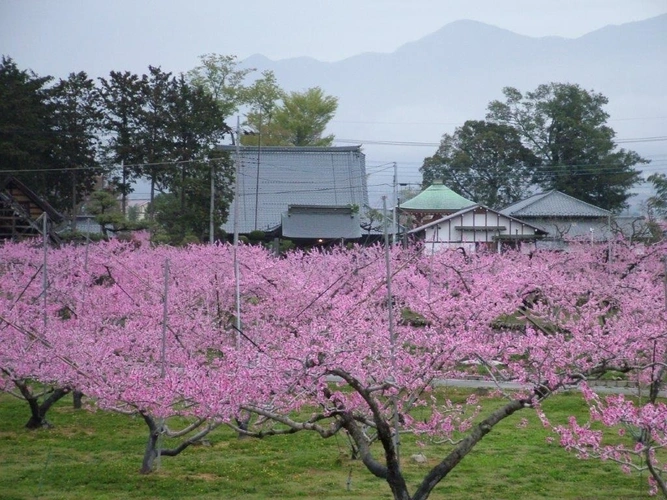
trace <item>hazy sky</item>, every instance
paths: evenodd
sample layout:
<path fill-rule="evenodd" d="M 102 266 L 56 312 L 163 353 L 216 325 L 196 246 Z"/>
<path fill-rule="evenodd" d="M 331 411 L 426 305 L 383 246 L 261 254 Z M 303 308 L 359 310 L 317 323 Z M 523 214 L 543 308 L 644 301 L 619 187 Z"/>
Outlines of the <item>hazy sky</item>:
<path fill-rule="evenodd" d="M 420 38 L 453 21 L 464 19 L 477 20 L 529 36 L 553 36 L 576 37 L 609 24 L 617 24 L 649 18 L 667 12 L 667 0 L 283 0 L 188 0 L 0 0 L 0 53 L 11 56 L 21 68 L 29 67 L 39 74 L 62 77 L 73 71 L 86 71 L 92 76 L 105 76 L 111 69 L 144 72 L 149 64 L 171 71 L 186 71 L 196 65 L 198 56 L 205 53 L 235 54 L 242 59 L 257 52 L 274 59 L 307 56 L 326 61 L 335 61 L 364 52 L 391 52 L 403 44 Z"/>
<path fill-rule="evenodd" d="M 0 54 L 11 56 L 20 68 L 30 68 L 41 76 L 65 77 L 71 72 L 85 71 L 92 77 L 107 76 L 110 70 L 129 71 L 143 74 L 151 64 L 172 72 L 187 71 L 198 64 L 198 56 L 208 53 L 232 54 L 241 59 L 258 53 L 274 59 L 308 56 L 324 61 L 336 61 L 365 52 L 391 52 L 406 43 L 417 40 L 456 20 L 471 19 L 530 36 L 557 36 L 575 38 L 608 25 L 642 20 L 667 13 L 667 0 L 282 0 L 7 0 L 0 0 Z M 398 160 L 400 181 L 419 182 L 418 168 L 425 156 L 432 154 L 434 148 L 399 148 L 365 145 L 368 169 Z M 404 140 L 403 125 L 393 133 L 373 124 L 372 130 L 353 139 Z M 441 133 L 450 129 L 436 129 L 429 135 L 424 133 L 423 117 L 412 117 L 420 131 L 418 140 L 437 141 Z M 662 122 L 651 121 L 654 127 L 641 133 L 621 132 L 630 135 L 663 135 Z M 334 120 L 331 124 L 337 137 L 350 137 L 343 122 Z M 373 179 L 393 173 L 380 167 Z M 374 182 L 386 187 L 391 180 Z M 615 122 L 616 126 L 635 122 Z M 663 143 L 648 144 L 662 148 Z"/>

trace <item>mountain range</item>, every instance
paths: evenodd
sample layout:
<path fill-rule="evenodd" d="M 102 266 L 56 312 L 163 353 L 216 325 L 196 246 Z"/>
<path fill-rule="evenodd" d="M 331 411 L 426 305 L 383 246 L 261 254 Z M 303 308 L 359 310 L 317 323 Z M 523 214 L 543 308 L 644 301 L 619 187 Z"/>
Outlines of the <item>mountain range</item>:
<path fill-rule="evenodd" d="M 363 53 L 337 62 L 325 62 L 305 57 L 273 61 L 261 55 L 254 55 L 243 61 L 243 66 L 274 71 L 280 85 L 287 90 L 302 90 L 316 85 L 339 98 L 338 111 L 328 130 L 336 135 L 338 145 L 363 144 L 367 159 L 369 192 L 372 202 L 382 194 L 391 194 L 393 179 L 392 162 L 397 162 L 398 183 L 418 183 L 421 179 L 418 169 L 424 158 L 433 154 L 443 133 L 450 133 L 467 119 L 484 119 L 488 102 L 502 98 L 502 87 L 511 86 L 523 91 L 534 90 L 540 83 L 557 82 L 577 83 L 588 90 L 599 92 L 608 97 L 609 125 L 616 130 L 621 146 L 635 150 L 653 162 L 644 168 L 645 172 L 667 170 L 667 14 L 646 20 L 602 28 L 575 39 L 524 36 L 480 22 L 465 20 L 450 23 L 437 31 L 400 47 L 391 53 Z"/>

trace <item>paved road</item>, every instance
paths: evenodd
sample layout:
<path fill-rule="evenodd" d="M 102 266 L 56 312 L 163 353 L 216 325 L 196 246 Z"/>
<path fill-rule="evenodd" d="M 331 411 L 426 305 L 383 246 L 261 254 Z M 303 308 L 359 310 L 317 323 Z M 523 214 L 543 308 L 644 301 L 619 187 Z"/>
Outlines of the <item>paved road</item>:
<path fill-rule="evenodd" d="M 616 394 L 637 395 L 637 388 L 630 385 L 624 381 L 607 381 L 603 382 L 588 382 L 597 393 L 608 394 Z M 497 385 L 492 382 L 487 380 L 455 379 L 436 380 L 433 385 L 466 388 L 484 388 L 495 389 Z M 515 390 L 528 389 L 532 386 L 513 382 L 501 382 L 499 388 L 507 390 Z M 659 393 L 661 397 L 667 397 L 667 391 L 664 390 Z M 647 391 L 643 390 L 643 395 L 647 395 Z"/>
<path fill-rule="evenodd" d="M 589 385 L 598 393 L 605 394 L 614 394 L 637 395 L 637 388 L 626 381 L 589 381 Z M 494 382 L 487 380 L 465 379 L 439 379 L 433 382 L 433 385 L 439 387 L 453 387 L 474 389 L 479 388 L 495 389 L 497 386 Z M 532 385 L 513 382 L 500 382 L 500 388 L 506 390 L 513 390 L 530 389 Z M 326 379 L 331 382 L 342 382 L 341 378 L 334 376 L 330 376 Z M 660 397 L 667 398 L 667 390 L 663 390 L 659 392 Z M 645 396 L 649 393 L 645 388 L 641 394 Z"/>

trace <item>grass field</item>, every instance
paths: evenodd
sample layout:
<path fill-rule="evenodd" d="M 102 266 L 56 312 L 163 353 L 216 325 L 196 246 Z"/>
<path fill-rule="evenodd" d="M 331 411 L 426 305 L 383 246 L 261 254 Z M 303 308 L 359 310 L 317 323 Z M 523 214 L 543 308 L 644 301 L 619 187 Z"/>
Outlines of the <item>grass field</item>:
<path fill-rule="evenodd" d="M 359 461 L 350 460 L 346 439 L 343 435 L 326 440 L 307 433 L 263 439 L 239 439 L 227 429 L 219 429 L 210 436 L 210 446 L 191 447 L 176 457 L 164 457 L 158 472 L 143 476 L 138 473 L 146 437 L 146 427 L 141 419 L 116 414 L 72 409 L 70 400 L 62 401 L 49 415 L 55 428 L 33 431 L 22 428 L 28 418 L 27 404 L 5 395 L 0 395 L 0 498 L 6 500 L 31 499 L 235 499 L 391 499 L 390 490 L 385 482 L 372 476 Z M 646 476 L 622 474 L 618 465 L 593 460 L 580 461 L 557 445 L 546 443 L 547 433 L 531 411 L 516 414 L 498 425 L 456 469 L 436 487 L 432 499 L 613 499 L 648 498 Z M 549 415 L 563 422 L 569 414 L 586 414 L 585 404 L 577 394 L 558 396 L 543 406 Z M 412 437 L 405 436 L 402 450 L 404 469 L 412 490 L 428 467 L 410 462 L 409 456 L 420 451 Z M 428 445 L 422 450 L 431 466 L 444 456 L 448 447 Z M 530 421 L 527 428 L 519 429 L 518 425 L 524 416 Z"/>

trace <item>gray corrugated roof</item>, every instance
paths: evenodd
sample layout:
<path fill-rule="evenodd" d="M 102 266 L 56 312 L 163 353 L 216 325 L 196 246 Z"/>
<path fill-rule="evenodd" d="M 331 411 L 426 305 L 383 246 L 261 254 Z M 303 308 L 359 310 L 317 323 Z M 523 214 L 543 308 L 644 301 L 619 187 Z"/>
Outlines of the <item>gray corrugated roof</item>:
<path fill-rule="evenodd" d="M 606 210 L 575 198 L 559 191 L 555 190 L 537 194 L 508 206 L 501 210 L 500 213 L 520 218 L 523 217 L 608 217 L 612 213 Z"/>
<path fill-rule="evenodd" d="M 365 156 L 358 145 L 341 147 L 240 147 L 240 155 L 242 164 L 239 179 L 239 233 L 247 233 L 255 229 L 255 207 L 258 206 L 256 229 L 261 230 L 273 229 L 281 224 L 281 215 L 287 211 L 289 205 L 315 205 L 334 206 L 357 205 L 361 207 L 368 204 L 365 163 Z M 230 208 L 230 216 L 223 229 L 229 233 L 233 231 L 234 200 Z M 229 152 L 235 157 L 235 146 L 219 146 L 221 150 Z M 259 161 L 259 188 L 257 191 L 258 157 Z"/>

